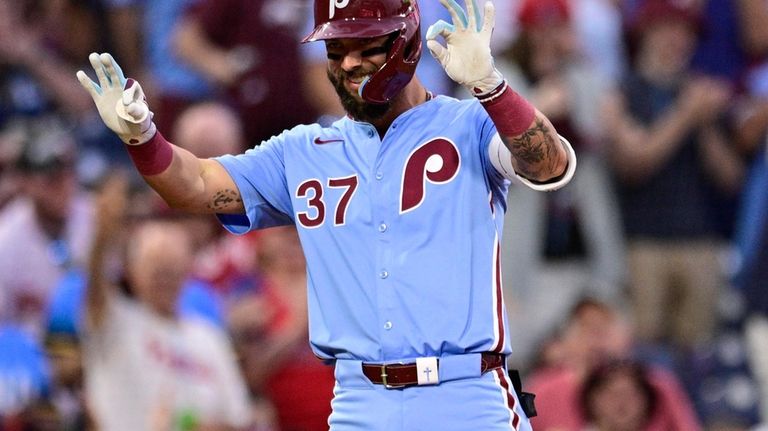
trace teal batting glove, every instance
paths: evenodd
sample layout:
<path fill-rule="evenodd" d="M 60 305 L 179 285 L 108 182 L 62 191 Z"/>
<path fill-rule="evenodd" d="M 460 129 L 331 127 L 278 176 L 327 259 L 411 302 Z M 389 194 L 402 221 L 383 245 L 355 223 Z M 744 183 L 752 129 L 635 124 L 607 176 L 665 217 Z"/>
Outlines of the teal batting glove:
<path fill-rule="evenodd" d="M 149 110 L 144 93 L 139 83 L 132 79 L 126 79 L 121 69 L 110 54 L 106 53 L 99 54 L 93 53 L 89 55 L 89 60 L 97 76 L 98 84 L 90 79 L 82 70 L 77 72 L 77 77 L 81 84 L 89 93 L 94 101 L 100 116 L 107 127 L 116 133 L 123 142 L 130 145 L 139 145 L 145 143 L 155 135 L 157 129 L 152 119 L 153 113 Z"/>
<path fill-rule="evenodd" d="M 490 48 L 490 42 L 495 20 L 495 9 L 491 1 L 486 2 L 484 8 L 484 17 L 480 16 L 477 0 L 466 0 L 466 13 L 455 0 L 440 0 L 441 4 L 447 9 L 453 19 L 451 25 L 441 19 L 429 27 L 426 36 L 428 48 L 433 56 L 442 66 L 451 79 L 467 88 L 473 95 L 480 96 L 489 93 L 500 86 L 504 81 L 502 75 L 496 70 Z M 445 42 L 445 47 L 437 41 L 437 36 L 442 36 Z"/>

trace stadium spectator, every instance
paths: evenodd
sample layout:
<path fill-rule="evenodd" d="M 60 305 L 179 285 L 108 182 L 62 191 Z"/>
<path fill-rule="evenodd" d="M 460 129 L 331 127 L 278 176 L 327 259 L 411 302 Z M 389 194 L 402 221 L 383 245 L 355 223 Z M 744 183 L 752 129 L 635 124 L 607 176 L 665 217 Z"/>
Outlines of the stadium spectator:
<path fill-rule="evenodd" d="M 283 431 L 316 431 L 327 430 L 334 382 L 333 368 L 317 360 L 308 344 L 308 327 L 306 301 L 306 269 L 296 230 L 292 227 L 277 227 L 260 232 L 257 238 L 257 263 L 260 282 L 249 292 L 239 292 L 238 299 L 232 302 L 230 323 L 243 356 L 243 366 L 253 391 L 264 395 L 274 405 L 277 415 L 279 428 Z"/>
<path fill-rule="evenodd" d="M 605 303 L 590 299 L 584 299 L 576 304 L 559 332 L 547 347 L 545 358 L 528 377 L 528 389 L 536 395 L 538 416 L 532 419 L 533 428 L 540 431 L 571 430 L 581 430 L 588 425 L 588 418 L 582 408 L 582 393 L 590 375 L 603 364 L 616 360 L 632 360 L 634 356 L 635 341 L 629 322 L 618 310 Z M 656 394 L 657 404 L 647 426 L 642 430 L 693 431 L 702 429 L 689 398 L 673 373 L 658 365 L 647 364 L 647 377 Z"/>
<path fill-rule="evenodd" d="M 649 424 L 655 410 L 658 396 L 655 389 L 652 385 L 644 367 L 637 363 L 622 361 L 613 361 L 597 367 L 586 379 L 581 395 L 581 407 L 589 424 L 587 431 L 645 431 L 650 430 Z M 675 429 L 672 423 L 654 429 L 669 431 Z"/>
<path fill-rule="evenodd" d="M 222 103 L 214 102 L 204 102 L 190 106 L 184 110 L 177 120 L 172 131 L 172 136 L 182 146 L 200 157 L 212 157 L 227 154 L 233 154 L 241 149 L 246 144 L 241 120 L 232 109 Z"/>
<path fill-rule="evenodd" d="M 181 112 L 192 104 L 216 98 L 215 86 L 201 74 L 180 58 L 174 46 L 174 34 L 185 10 L 194 0 L 104 0 L 107 10 L 108 20 L 111 33 L 121 35 L 115 38 L 116 54 L 132 72 L 132 77 L 139 79 L 146 88 L 153 104 L 154 120 L 158 126 L 170 131 Z"/>
<path fill-rule="evenodd" d="M 46 325 L 45 348 L 51 364 L 52 386 L 48 397 L 61 422 L 61 430 L 73 431 L 86 429 L 91 420 L 86 406 L 84 390 L 82 344 L 81 334 L 82 326 L 81 322 L 85 287 L 85 282 L 81 269 L 70 271 L 62 277 L 53 292 L 46 311 Z"/>
<path fill-rule="evenodd" d="M 58 74 L 76 70 L 85 55 L 93 50 L 109 47 L 110 38 L 104 22 L 104 10 L 99 0 L 68 0 L 45 2 L 23 0 L 11 2 L 3 2 L 0 6 L 0 130 L 13 129 L 19 121 L 36 122 L 47 116 L 59 116 L 67 123 L 77 143 L 76 173 L 80 182 L 89 186 L 96 183 L 112 166 L 129 163 L 129 158 L 124 153 L 104 145 L 116 139 L 89 108 L 79 91 L 65 80 L 61 80 Z"/>
<path fill-rule="evenodd" d="M 195 277 L 213 286 L 227 309 L 235 291 L 252 288 L 251 284 L 256 283 L 254 263 L 257 246 L 252 234 L 241 237 L 226 235 L 218 223 L 206 215 L 185 214 L 178 214 L 194 236 L 195 260 L 192 270 Z M 172 135 L 178 145 L 201 157 L 211 157 L 238 153 L 245 144 L 245 138 L 240 117 L 229 107 L 219 102 L 204 102 L 191 106 L 183 111 L 177 119 Z"/>
<path fill-rule="evenodd" d="M 579 153 L 582 166 L 587 166 L 575 175 L 570 187 L 546 194 L 535 193 L 523 187 L 512 187 L 509 192 L 502 252 L 503 274 L 512 274 L 515 283 L 507 282 L 507 302 L 515 311 L 509 313 L 514 327 L 521 328 L 513 346 L 518 356 L 525 360 L 534 346 L 589 286 L 590 294 L 616 302 L 620 301 L 624 272 L 624 250 L 618 207 L 603 154 L 602 129 L 598 122 L 597 107 L 607 88 L 606 80 L 592 64 L 585 62 L 573 25 L 572 8 L 566 0 L 526 0 L 519 6 L 517 19 L 520 29 L 518 36 L 503 56 L 497 60 L 498 67 L 514 87 L 531 100 L 548 116 L 558 130 L 563 130 Z M 523 361 L 515 366 L 526 368 Z"/>
<path fill-rule="evenodd" d="M 74 169 L 76 145 L 73 135 L 57 121 L 39 120 L 28 129 L 22 153 L 16 163 L 21 176 L 21 193 L 4 207 L 0 215 L 0 287 L 6 300 L 0 304 L 0 320 L 13 322 L 22 327 L 37 340 L 42 343 L 45 325 L 44 313 L 52 291 L 58 280 L 71 268 L 84 266 L 91 240 L 92 206 L 90 197 L 78 184 Z"/>
<path fill-rule="evenodd" d="M 119 240 L 127 204 L 127 186 L 124 177 L 114 176 L 107 181 L 99 198 L 96 234 L 90 259 L 86 305 L 86 327 L 84 341 L 86 396 L 97 426 L 108 430 L 217 429 L 225 427 L 244 429 L 252 424 L 252 416 L 246 388 L 226 333 L 206 321 L 177 313 L 178 296 L 191 262 L 190 240 L 183 228 L 169 221 L 145 220 L 132 229 L 125 251 L 126 266 L 125 278 L 134 298 L 129 298 L 121 294 L 105 270 L 105 258 L 111 250 L 110 245 Z"/>
<path fill-rule="evenodd" d="M 32 116 L 59 110 L 76 117 L 90 111 L 88 99 L 82 97 L 78 88 L 65 80 L 60 79 L 60 74 L 76 70 L 77 63 L 69 63 L 63 52 L 64 47 L 79 48 L 88 52 L 99 47 L 87 39 L 92 33 L 86 26 L 96 21 L 77 21 L 77 18 L 88 20 L 93 9 L 84 5 L 78 9 L 86 13 L 77 14 L 71 13 L 72 2 L 57 2 L 5 1 L 0 4 L 0 92 L 4 97 L 0 98 L 0 128 L 10 115 L 25 115 Z M 54 16 L 58 19 L 55 26 L 47 25 Z M 73 52 L 76 58 L 81 59 L 84 52 Z M 70 30 L 77 25 L 81 26 L 76 33 Z M 69 41 L 59 35 L 65 32 Z"/>
<path fill-rule="evenodd" d="M 647 0 L 630 27 L 637 46 L 636 56 L 621 89 L 610 97 L 604 111 L 604 120 L 611 138 L 610 154 L 618 191 L 627 241 L 630 293 L 639 338 L 643 343 L 673 345 L 686 355 L 693 348 L 711 340 L 716 322 L 715 304 L 724 279 L 719 260 L 725 240 L 722 235 L 720 213 L 724 198 L 738 193 L 743 175 L 742 159 L 732 145 L 725 117 L 732 93 L 728 83 L 715 78 L 691 73 L 690 62 L 703 24 L 696 11 L 667 0 Z"/>
<path fill-rule="evenodd" d="M 190 5 L 178 25 L 173 44 L 180 57 L 224 92 L 223 99 L 234 108 L 241 118 L 244 129 L 246 146 L 241 151 L 296 125 L 313 121 L 316 115 L 302 88 L 303 78 L 298 44 L 306 10 L 301 1 L 247 0 L 200 0 Z"/>

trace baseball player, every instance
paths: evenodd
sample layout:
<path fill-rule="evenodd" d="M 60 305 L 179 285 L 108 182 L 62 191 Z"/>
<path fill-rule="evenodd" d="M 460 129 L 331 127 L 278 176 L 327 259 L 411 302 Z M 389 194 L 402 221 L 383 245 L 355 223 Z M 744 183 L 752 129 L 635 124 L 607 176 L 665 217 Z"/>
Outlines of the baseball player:
<path fill-rule="evenodd" d="M 557 135 L 547 118 L 512 90 L 494 67 L 489 45 L 494 22 L 494 6 L 488 1 L 483 10 L 472 0 L 463 8 L 453 0 L 440 0 L 450 13 L 453 22 L 438 21 L 427 30 L 427 46 L 452 79 L 468 88 L 476 97 L 466 100 L 431 94 L 413 74 L 422 50 L 419 11 L 415 0 L 315 0 L 315 28 L 303 41 L 325 41 L 328 60 L 328 76 L 349 115 L 328 126 L 300 125 L 266 141 L 243 154 L 203 160 L 167 142 L 156 129 L 139 83 L 126 78 L 110 54 L 90 54 L 98 83 L 78 71 L 80 82 L 91 94 L 105 123 L 121 137 L 143 178 L 172 206 L 190 211 L 214 213 L 233 234 L 285 224 L 296 224 L 307 261 L 310 343 L 318 357 L 335 365 L 336 383 L 329 422 L 331 430 L 527 430 L 531 427 L 504 365 L 510 349 L 499 265 L 499 245 L 508 184 L 513 180 L 538 190 L 553 190 L 566 184 L 575 172 L 576 158 L 568 142 Z"/>

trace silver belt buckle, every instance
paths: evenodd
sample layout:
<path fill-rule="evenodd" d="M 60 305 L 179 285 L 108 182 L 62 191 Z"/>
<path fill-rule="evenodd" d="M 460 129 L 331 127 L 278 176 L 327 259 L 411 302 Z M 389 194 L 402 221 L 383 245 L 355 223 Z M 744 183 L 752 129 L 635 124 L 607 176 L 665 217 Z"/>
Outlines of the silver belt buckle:
<path fill-rule="evenodd" d="M 388 383 L 387 378 L 388 374 L 386 372 L 386 368 L 388 364 L 382 364 L 381 367 L 381 373 L 380 375 L 382 379 L 382 383 L 386 389 L 396 389 L 405 387 L 406 385 L 402 384 L 398 384 L 394 385 Z"/>

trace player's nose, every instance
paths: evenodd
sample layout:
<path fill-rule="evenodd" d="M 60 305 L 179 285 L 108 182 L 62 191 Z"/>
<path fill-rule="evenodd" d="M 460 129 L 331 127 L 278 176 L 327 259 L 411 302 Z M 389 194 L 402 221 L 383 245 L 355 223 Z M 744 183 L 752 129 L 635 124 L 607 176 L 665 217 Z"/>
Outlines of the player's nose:
<path fill-rule="evenodd" d="M 361 51 L 350 51 L 344 55 L 341 62 L 341 66 L 343 70 L 347 71 L 351 71 L 361 66 L 362 64 L 362 56 Z"/>

